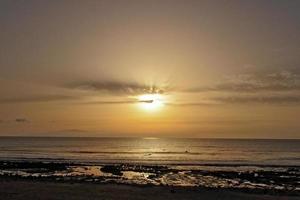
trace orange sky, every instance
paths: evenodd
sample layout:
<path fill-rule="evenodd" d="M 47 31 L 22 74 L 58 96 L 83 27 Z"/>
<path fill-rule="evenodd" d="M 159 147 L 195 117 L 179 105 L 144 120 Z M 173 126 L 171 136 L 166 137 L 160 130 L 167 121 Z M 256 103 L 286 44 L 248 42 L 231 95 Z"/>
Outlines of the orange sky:
<path fill-rule="evenodd" d="M 207 1 L 137 1 L 126 1 L 0 1 L 0 8 L 0 135 L 69 136 L 127 136 L 241 138 L 300 138 L 300 83 L 299 52 L 300 18 L 298 1 Z M 140 97 L 149 93 L 147 98 Z"/>

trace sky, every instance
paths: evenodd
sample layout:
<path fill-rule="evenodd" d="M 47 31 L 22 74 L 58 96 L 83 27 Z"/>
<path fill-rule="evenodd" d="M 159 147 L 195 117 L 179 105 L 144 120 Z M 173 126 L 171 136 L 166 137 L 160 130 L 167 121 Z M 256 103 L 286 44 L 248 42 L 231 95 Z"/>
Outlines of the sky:
<path fill-rule="evenodd" d="M 54 1 L 50 0 L 0 0 L 0 136 L 82 136 L 117 137 L 184 137 L 217 138 L 300 138 L 300 5 L 300 1 L 292 0 L 253 0 L 249 1 L 225 0 L 178 1 L 174 0 L 149 1 L 137 0 L 112 0 L 101 1 L 87 0 L 83 1 L 69 0 Z"/>

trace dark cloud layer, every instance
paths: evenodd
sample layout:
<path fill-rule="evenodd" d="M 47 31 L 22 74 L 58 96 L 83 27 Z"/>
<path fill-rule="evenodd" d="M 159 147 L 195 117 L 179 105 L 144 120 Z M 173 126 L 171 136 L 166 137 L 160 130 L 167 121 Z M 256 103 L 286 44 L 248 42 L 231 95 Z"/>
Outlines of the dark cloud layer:
<path fill-rule="evenodd" d="M 225 103 L 234 103 L 232 104 L 241 103 L 256 103 L 275 104 L 299 104 L 300 102 L 300 96 L 255 96 L 251 97 L 247 96 L 232 96 L 228 97 L 222 97 L 212 98 L 218 102 Z"/>
<path fill-rule="evenodd" d="M 163 93 L 164 89 L 157 87 L 159 86 L 151 85 L 146 85 L 132 82 L 112 81 L 84 81 L 80 82 L 77 82 L 66 84 L 65 87 L 73 89 L 91 90 L 95 91 L 106 92 L 114 94 L 130 94 L 134 95 L 146 93 Z"/>
<path fill-rule="evenodd" d="M 209 92 L 211 91 L 216 92 L 220 91 L 221 92 L 251 92 L 272 91 L 276 92 L 295 91 L 300 91 L 300 74 L 287 71 L 279 71 L 281 72 L 270 73 L 272 72 L 261 74 L 263 73 L 241 74 L 230 77 L 226 80 L 221 83 L 212 86 L 204 87 L 200 87 L 192 88 L 184 90 L 186 92 Z"/>
<path fill-rule="evenodd" d="M 231 92 L 250 92 L 271 91 L 291 91 L 295 90 L 300 91 L 300 85 L 293 84 L 279 83 L 262 83 L 256 82 L 258 83 L 225 83 L 217 85 L 213 87 L 192 88 L 192 89 L 185 90 L 185 92 L 205 92 L 212 91 Z"/>
<path fill-rule="evenodd" d="M 300 96 L 292 96 L 294 95 L 286 96 L 258 96 L 260 95 L 254 96 L 250 96 L 237 95 L 233 96 L 219 97 L 214 97 L 208 98 L 209 102 L 205 101 L 205 102 L 198 101 L 200 102 L 177 103 L 167 103 L 166 105 L 172 106 L 185 107 L 189 107 L 206 106 L 204 107 L 211 106 L 215 106 L 227 104 L 262 104 L 291 105 L 299 105 L 300 103 Z"/>
<path fill-rule="evenodd" d="M 151 103 L 154 101 L 152 100 L 127 100 L 123 101 L 98 101 L 88 102 L 85 104 L 100 104 L 98 105 L 103 104 L 127 104 L 142 103 Z"/>
<path fill-rule="evenodd" d="M 274 104 L 300 104 L 300 74 L 297 70 L 292 72 L 287 70 L 275 71 L 269 71 L 263 70 L 260 71 L 229 76 L 221 82 L 211 86 L 204 87 L 200 87 L 192 88 L 184 90 L 184 92 L 193 93 L 197 93 L 214 92 L 214 96 L 206 95 L 206 101 L 210 101 L 209 105 L 226 104 L 244 104 L 251 103 Z M 182 104 L 182 106 L 201 106 L 206 104 L 200 103 L 192 103 Z"/>

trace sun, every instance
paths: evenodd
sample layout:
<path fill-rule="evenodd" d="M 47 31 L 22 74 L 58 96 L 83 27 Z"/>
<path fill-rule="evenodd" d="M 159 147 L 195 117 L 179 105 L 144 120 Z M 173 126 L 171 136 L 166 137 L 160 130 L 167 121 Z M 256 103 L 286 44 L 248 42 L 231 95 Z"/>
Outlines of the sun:
<path fill-rule="evenodd" d="M 146 94 L 138 96 L 139 106 L 145 110 L 152 111 L 157 110 L 163 106 L 164 104 L 163 96 L 160 94 Z"/>

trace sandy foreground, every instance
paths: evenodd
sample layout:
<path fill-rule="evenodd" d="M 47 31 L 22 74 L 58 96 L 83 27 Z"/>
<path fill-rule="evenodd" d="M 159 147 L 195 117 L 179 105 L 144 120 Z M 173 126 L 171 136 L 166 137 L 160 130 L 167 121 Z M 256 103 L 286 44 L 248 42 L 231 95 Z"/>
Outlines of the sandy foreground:
<path fill-rule="evenodd" d="M 248 200 L 252 199 L 259 200 L 285 200 L 289 199 L 293 200 L 300 199 L 300 197 L 276 196 L 243 193 L 216 189 L 194 188 L 177 188 L 154 186 L 150 186 L 144 187 L 138 186 L 111 184 L 100 184 L 78 183 L 73 184 L 69 183 L 42 182 L 38 182 L 22 180 L 0 180 L 0 200 L 42 200 L 46 199 L 57 200 L 69 199 L 80 200 L 92 200 L 96 199 L 115 200 L 126 200 L 130 199 L 137 200 L 146 200 L 150 199 L 159 200 L 167 200 L 165 199 L 173 200 L 186 199 L 191 200 L 196 199 L 219 200 Z"/>

